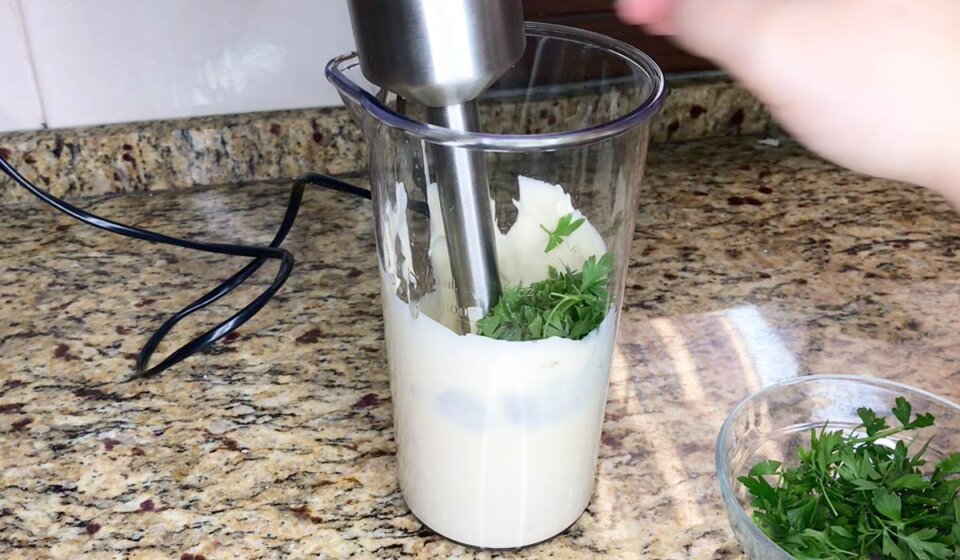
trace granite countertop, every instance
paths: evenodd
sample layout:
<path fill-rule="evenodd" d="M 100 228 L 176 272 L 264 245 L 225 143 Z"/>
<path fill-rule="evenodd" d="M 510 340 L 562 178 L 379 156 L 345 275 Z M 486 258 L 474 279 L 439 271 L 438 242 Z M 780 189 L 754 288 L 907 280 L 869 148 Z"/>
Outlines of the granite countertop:
<path fill-rule="evenodd" d="M 900 380 L 960 399 L 960 218 L 940 199 L 926 191 L 840 171 L 791 143 L 767 147 L 751 136 L 656 146 L 643 189 L 620 336 L 616 350 L 595 495 L 587 512 L 562 536 L 519 552 L 491 553 L 464 548 L 434 535 L 409 514 L 396 487 L 390 403 L 369 202 L 329 192 L 311 191 L 287 245 L 300 260 L 295 273 L 278 297 L 235 336 L 155 379 L 127 381 L 138 347 L 162 319 L 244 262 L 240 259 L 204 256 L 104 235 L 31 202 L 0 207 L 0 353 L 0 556 L 7 558 L 345 558 L 740 558 L 722 510 L 713 464 L 713 441 L 723 417 L 742 396 L 779 379 L 811 373 L 850 372 Z M 191 191 L 129 194 L 86 200 L 83 205 L 107 216 L 178 235 L 267 243 L 281 215 L 287 186 L 255 184 Z M 250 299 L 252 287 L 217 310 L 218 318 Z M 181 341 L 200 326 L 194 321 L 180 332 Z M 261 286 L 273 276 L 266 268 L 258 278 Z"/>

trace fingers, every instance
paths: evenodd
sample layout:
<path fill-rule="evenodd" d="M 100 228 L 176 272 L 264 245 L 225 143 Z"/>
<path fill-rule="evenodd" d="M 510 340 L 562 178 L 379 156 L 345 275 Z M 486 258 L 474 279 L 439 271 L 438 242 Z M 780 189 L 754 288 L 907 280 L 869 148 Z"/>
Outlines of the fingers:
<path fill-rule="evenodd" d="M 960 0 L 714 0 L 618 0 L 618 13 L 628 22 L 641 24 L 654 31 L 669 33 L 686 48 L 718 64 L 754 92 L 793 136 L 815 151 L 837 163 L 865 173 L 934 187 L 960 202 L 960 160 L 955 149 L 960 113 L 954 110 L 960 89 L 960 35 Z"/>
<path fill-rule="evenodd" d="M 660 34 L 671 34 L 668 22 L 668 17 L 675 0 L 619 0 L 616 5 L 618 16 L 624 21 L 637 25 L 643 25 L 653 32 Z"/>
<path fill-rule="evenodd" d="M 765 14 L 781 0 L 679 0 L 673 4 L 668 16 L 669 23 L 680 42 L 688 48 L 725 66 L 734 66 L 756 47 L 756 40 L 762 33 Z"/>
<path fill-rule="evenodd" d="M 756 49 L 758 39 L 763 36 L 762 32 L 767 15 L 781 4 L 781 0 L 618 0 L 617 12 L 624 21 L 645 26 L 655 33 L 674 35 L 676 40 L 688 49 L 725 67 L 735 74 L 744 69 L 749 70 L 750 53 Z"/>

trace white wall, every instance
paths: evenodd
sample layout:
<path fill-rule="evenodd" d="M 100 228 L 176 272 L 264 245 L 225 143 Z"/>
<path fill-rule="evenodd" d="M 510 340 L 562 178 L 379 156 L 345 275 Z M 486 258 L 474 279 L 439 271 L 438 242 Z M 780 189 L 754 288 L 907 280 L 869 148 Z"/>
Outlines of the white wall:
<path fill-rule="evenodd" d="M 0 131 L 30 128 L 36 128 L 43 122 L 43 118 L 39 95 L 36 86 L 20 12 L 17 0 L 0 0 Z"/>
<path fill-rule="evenodd" d="M 333 105 L 341 102 L 322 74 L 327 60 L 354 48 L 345 0 L 0 0 L 0 117 L 0 131 L 42 127 L 43 123 L 52 128 L 119 122 Z"/>

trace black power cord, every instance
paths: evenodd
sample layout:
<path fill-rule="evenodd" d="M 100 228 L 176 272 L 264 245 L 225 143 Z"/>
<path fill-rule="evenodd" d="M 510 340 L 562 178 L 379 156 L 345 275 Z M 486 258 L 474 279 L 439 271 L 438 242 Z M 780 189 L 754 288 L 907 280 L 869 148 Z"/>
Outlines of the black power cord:
<path fill-rule="evenodd" d="M 106 231 L 128 237 L 210 253 L 254 258 L 251 262 L 220 284 L 167 319 L 142 347 L 136 363 L 136 377 L 149 377 L 158 374 L 210 346 L 254 317 L 283 285 L 291 274 L 295 260 L 290 252 L 280 247 L 295 222 L 302 201 L 305 185 L 310 184 L 371 199 L 370 191 L 321 174 L 308 173 L 300 177 L 293 185 L 283 220 L 269 247 L 201 242 L 176 238 L 123 224 L 95 215 L 70 204 L 40 189 L 26 179 L 4 159 L 0 156 L 0 170 L 21 186 L 49 205 L 79 221 Z M 152 367 L 148 366 L 153 353 L 172 328 L 185 318 L 217 301 L 241 285 L 269 260 L 280 260 L 279 270 L 272 283 L 252 301 L 227 319 L 177 349 Z"/>

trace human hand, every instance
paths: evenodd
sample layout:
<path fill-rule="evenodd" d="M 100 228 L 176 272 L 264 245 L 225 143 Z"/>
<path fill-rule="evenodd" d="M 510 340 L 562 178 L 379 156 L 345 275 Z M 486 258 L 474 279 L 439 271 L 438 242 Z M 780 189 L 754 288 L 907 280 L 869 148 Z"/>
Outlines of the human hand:
<path fill-rule="evenodd" d="M 810 148 L 837 163 L 863 173 L 930 186 L 960 204 L 960 66 L 960 0 L 618 0 L 619 15 L 630 23 L 643 24 L 656 33 L 674 35 L 683 46 L 717 63 L 756 94 L 790 133 Z"/>

